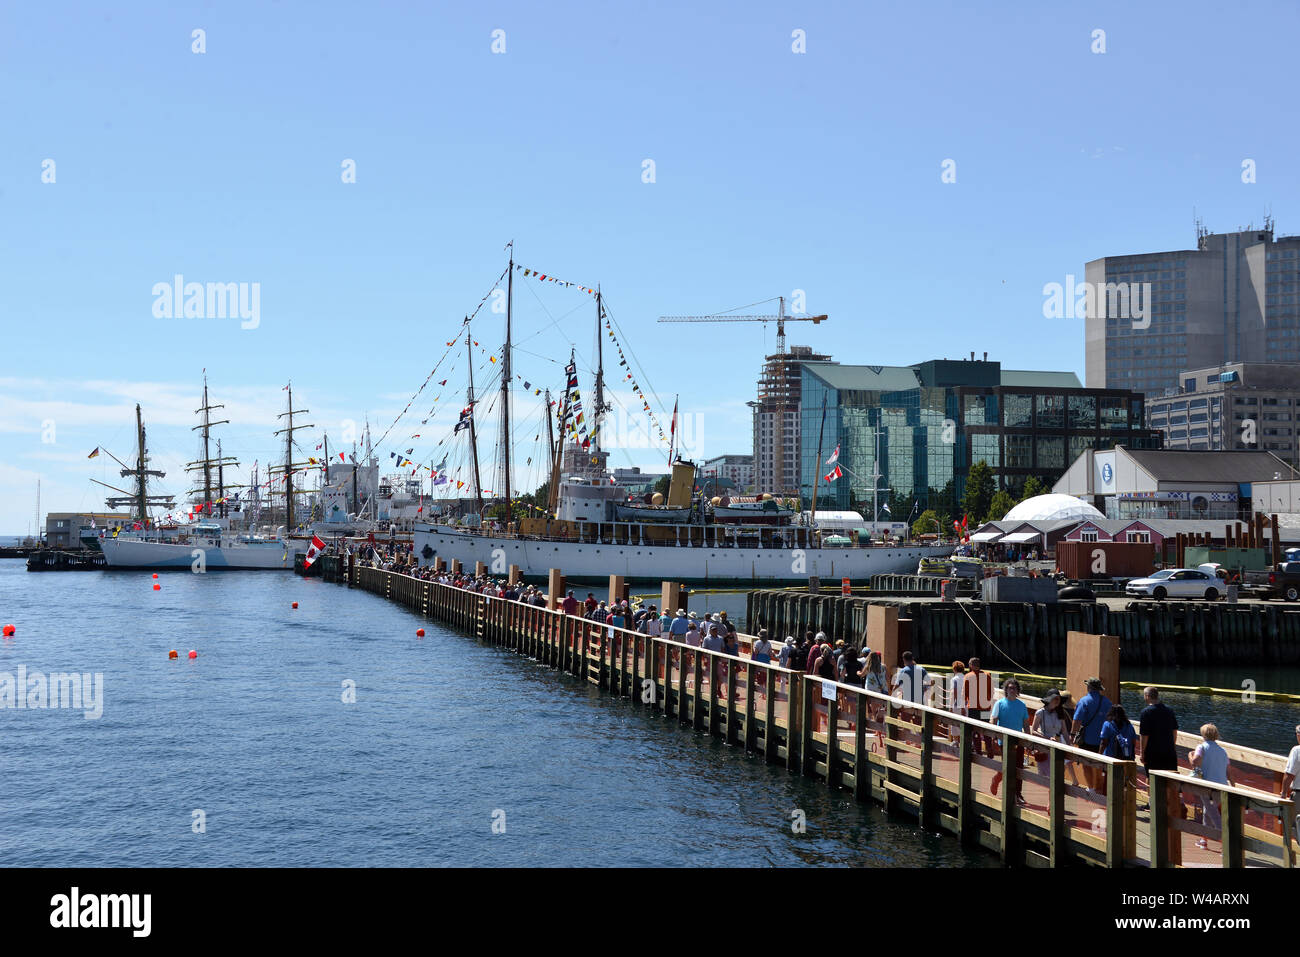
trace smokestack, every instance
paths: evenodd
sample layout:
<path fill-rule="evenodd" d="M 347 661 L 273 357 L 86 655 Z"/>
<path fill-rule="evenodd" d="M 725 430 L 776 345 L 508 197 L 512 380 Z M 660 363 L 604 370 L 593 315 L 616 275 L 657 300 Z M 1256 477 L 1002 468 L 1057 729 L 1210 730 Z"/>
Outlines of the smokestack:
<path fill-rule="evenodd" d="M 975 361 L 975 353 L 972 349 L 970 356 L 971 361 Z"/>
<path fill-rule="evenodd" d="M 983 357 L 983 361 L 987 362 L 988 352 L 984 350 Z"/>

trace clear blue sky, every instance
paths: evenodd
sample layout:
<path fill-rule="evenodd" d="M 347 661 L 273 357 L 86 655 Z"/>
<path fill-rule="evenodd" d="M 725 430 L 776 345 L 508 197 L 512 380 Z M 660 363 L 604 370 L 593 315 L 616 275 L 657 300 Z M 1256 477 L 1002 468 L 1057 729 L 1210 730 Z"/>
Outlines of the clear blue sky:
<path fill-rule="evenodd" d="M 656 326 L 658 314 L 712 312 L 804 289 L 808 311 L 832 316 L 822 327 L 792 326 L 789 336 L 849 362 L 892 364 L 984 351 L 1011 367 L 1083 371 L 1082 322 L 1042 318 L 1042 285 L 1078 275 L 1092 257 L 1192 246 L 1194 209 L 1215 232 L 1274 215 L 1281 233 L 1300 232 L 1293 65 L 1299 15 L 1293 3 L 888 4 L 811 3 L 131 3 L 112 9 L 77 3 L 7 4 L 0 14 L 4 147 L 0 151 L 0 318 L 0 533 L 23 534 L 32 522 L 37 475 L 46 511 L 102 506 L 91 476 L 116 481 L 94 446 L 130 453 L 132 405 L 144 403 L 153 451 L 170 471 L 191 458 L 201 368 L 230 413 L 225 447 L 247 461 L 276 454 L 271 434 L 289 377 L 313 421 L 337 434 L 346 418 L 388 425 L 504 266 L 503 244 L 514 238 L 519 262 L 584 284 L 600 282 L 661 403 L 699 416 L 697 456 L 751 450 L 746 401 L 775 332 L 771 326 Z M 592 309 L 580 292 L 517 288 L 521 372 L 555 386 L 570 340 L 590 354 Z M 236 320 L 155 318 L 151 288 L 180 272 L 190 281 L 260 282 L 260 326 L 241 330 Z M 611 463 L 658 465 L 661 455 L 614 451 Z M 404 422 L 380 454 L 412 444 Z M 499 339 L 499 316 L 478 323 L 482 340 Z M 1257 183 L 1240 182 L 1245 158 L 1257 161 Z M 943 160 L 956 160 L 956 183 L 940 182 Z M 341 183 L 343 160 L 356 161 L 356 184 Z M 192 53 L 192 30 L 206 30 L 206 53 Z M 1105 30 L 1106 53 L 1091 53 L 1093 29 Z M 806 31 L 806 54 L 791 52 L 793 30 Z M 506 53 L 491 52 L 495 29 L 505 30 Z M 55 183 L 42 183 L 43 160 L 55 160 Z M 644 159 L 655 161 L 656 182 L 642 183 Z"/>

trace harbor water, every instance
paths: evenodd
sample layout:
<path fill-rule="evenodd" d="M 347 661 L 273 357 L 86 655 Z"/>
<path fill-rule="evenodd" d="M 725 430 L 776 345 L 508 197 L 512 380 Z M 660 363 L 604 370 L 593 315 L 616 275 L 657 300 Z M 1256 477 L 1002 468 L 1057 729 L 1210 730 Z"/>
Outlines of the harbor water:
<path fill-rule="evenodd" d="M 17 637 L 0 643 L 0 678 L 63 672 L 102 675 L 101 717 L 71 708 L 0 708 L 0 768 L 8 785 L 0 794 L 0 862 L 9 866 L 410 866 L 807 865 L 957 867 L 994 865 L 996 858 L 897 820 L 816 783 L 522 658 L 481 645 L 370 593 L 277 572 L 161 573 L 157 592 L 150 572 L 86 572 L 32 575 L 18 559 L 0 561 L 0 621 L 17 625 Z M 804 834 L 792 827 L 796 809 L 807 822 Z M 343 702 L 353 682 L 356 703 Z"/>

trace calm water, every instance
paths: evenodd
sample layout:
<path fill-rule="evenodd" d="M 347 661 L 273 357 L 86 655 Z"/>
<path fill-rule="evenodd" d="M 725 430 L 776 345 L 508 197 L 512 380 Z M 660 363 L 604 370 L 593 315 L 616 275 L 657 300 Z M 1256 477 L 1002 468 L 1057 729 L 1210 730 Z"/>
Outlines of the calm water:
<path fill-rule="evenodd" d="M 925 834 L 806 780 L 509 653 L 484 647 L 366 592 L 275 573 L 162 574 L 157 593 L 149 573 L 27 573 L 21 560 L 0 560 L 0 621 L 18 625 L 17 639 L 0 642 L 0 670 L 103 672 L 103 717 L 94 721 L 73 710 L 0 710 L 0 863 L 8 865 L 711 865 L 988 866 L 993 856 L 962 851 L 951 838 Z M 807 834 L 791 833 L 790 812 L 805 811 Z M 341 703 L 343 681 L 355 681 L 356 704 Z M 195 809 L 206 812 L 206 833 L 192 833 Z M 505 834 L 492 833 L 493 812 L 504 812 Z"/>
<path fill-rule="evenodd" d="M 1181 728 L 1193 732 L 1206 722 L 1217 724 L 1224 738 L 1241 745 L 1286 754 L 1295 743 L 1294 729 L 1300 722 L 1300 706 L 1261 701 L 1246 703 L 1240 698 L 1167 692 L 1161 696 L 1176 713 Z M 1143 666 L 1121 674 L 1123 680 L 1230 689 L 1244 688 L 1249 680 L 1257 690 L 1300 694 L 1300 669 L 1288 667 L 1233 666 L 1185 668 Z M 701 612 L 723 611 L 743 626 L 746 603 L 745 593 L 725 591 L 711 592 L 700 591 L 690 595 L 689 608 Z M 1124 690 L 1120 702 L 1133 718 L 1143 705 L 1140 691 Z M 1025 690 L 1031 693 L 1044 690 L 1045 686 L 1026 683 Z"/>

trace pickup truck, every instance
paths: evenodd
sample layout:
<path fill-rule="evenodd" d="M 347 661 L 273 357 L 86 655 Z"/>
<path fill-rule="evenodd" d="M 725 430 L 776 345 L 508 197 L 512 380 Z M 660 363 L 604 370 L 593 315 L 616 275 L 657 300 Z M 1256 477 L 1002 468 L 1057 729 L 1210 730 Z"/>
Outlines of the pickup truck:
<path fill-rule="evenodd" d="M 1274 569 L 1255 571 L 1245 571 L 1242 577 L 1241 591 L 1253 597 L 1264 599 L 1282 598 L 1290 602 L 1300 601 L 1300 561 L 1281 562 Z"/>

